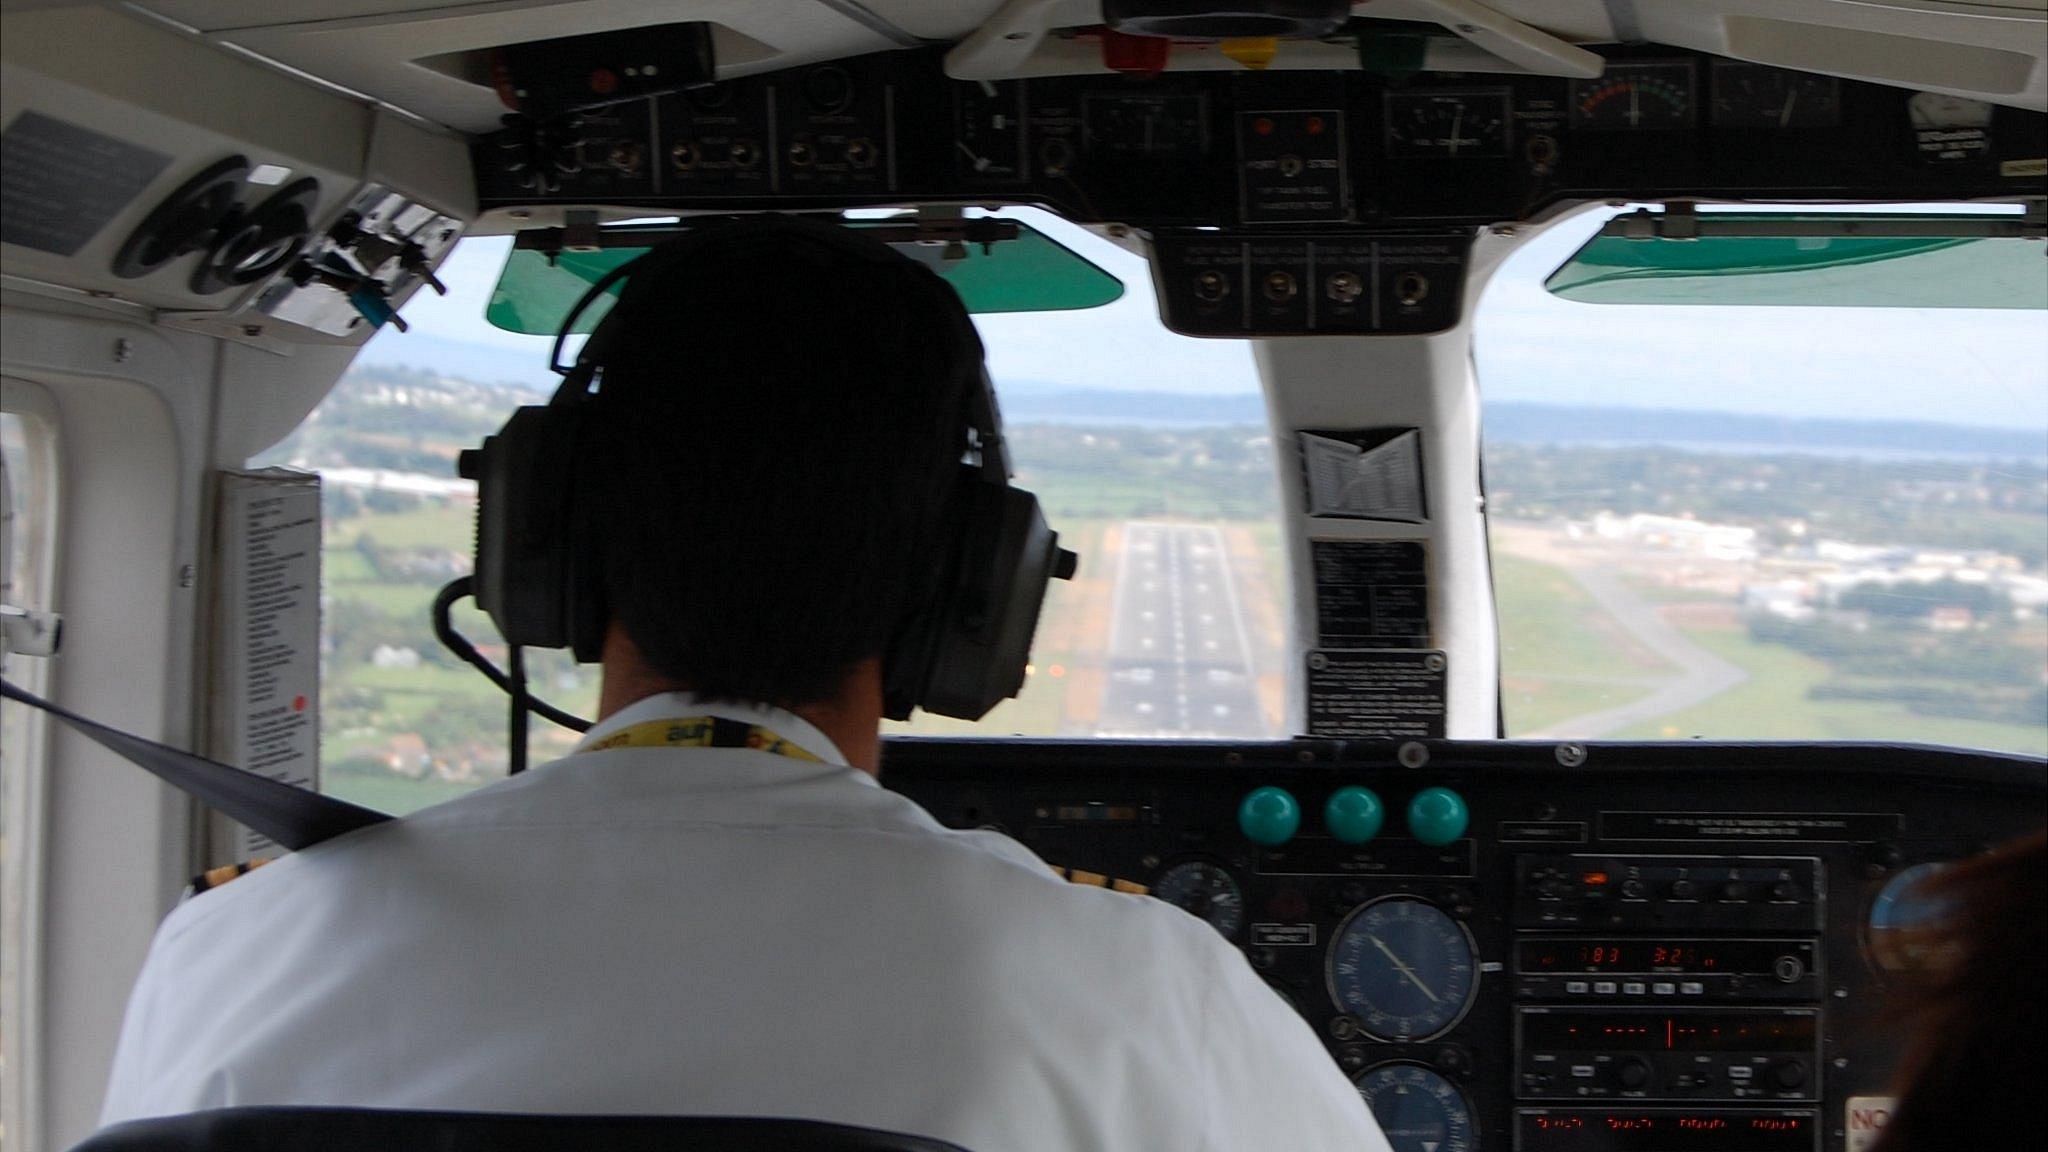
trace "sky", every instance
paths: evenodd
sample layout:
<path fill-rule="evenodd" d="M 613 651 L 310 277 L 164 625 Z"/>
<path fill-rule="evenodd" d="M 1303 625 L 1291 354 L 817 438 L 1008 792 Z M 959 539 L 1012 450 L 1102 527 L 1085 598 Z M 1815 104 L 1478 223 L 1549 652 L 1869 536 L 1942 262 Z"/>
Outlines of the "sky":
<path fill-rule="evenodd" d="M 2048 431 L 2048 316 L 2039 311 L 1872 308 L 1654 307 L 1577 303 L 1556 298 L 1542 288 L 1543 280 L 1592 234 L 1609 213 L 1602 211 L 1565 220 L 1532 239 L 1503 264 L 1481 300 L 1474 334 L 1482 396 L 1492 400 L 1597 406 L 1704 410 L 1776 416 L 1928 421 Z M 1248 342 L 1183 338 L 1160 325 L 1146 261 L 1109 242 L 1038 211 L 1016 213 L 1122 279 L 1127 291 L 1116 303 L 1088 311 L 977 316 L 999 392 L 1006 381 L 1037 387 L 1219 394 L 1256 392 L 1258 384 Z M 360 363 L 421 366 L 482 379 L 546 382 L 546 338 L 505 333 L 484 322 L 482 311 L 510 243 L 505 237 L 465 240 L 439 273 L 451 294 L 418 293 L 403 311 L 413 332 L 382 331 L 365 347 Z"/>

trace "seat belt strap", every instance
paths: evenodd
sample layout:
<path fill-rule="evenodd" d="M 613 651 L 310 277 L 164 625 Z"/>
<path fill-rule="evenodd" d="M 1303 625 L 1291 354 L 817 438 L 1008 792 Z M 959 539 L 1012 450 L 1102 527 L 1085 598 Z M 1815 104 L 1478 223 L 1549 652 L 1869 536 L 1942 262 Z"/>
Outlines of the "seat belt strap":
<path fill-rule="evenodd" d="M 0 697 L 43 711 L 190 796 L 286 848 L 298 851 L 352 831 L 391 820 L 390 816 L 97 723 L 0 679 Z"/>

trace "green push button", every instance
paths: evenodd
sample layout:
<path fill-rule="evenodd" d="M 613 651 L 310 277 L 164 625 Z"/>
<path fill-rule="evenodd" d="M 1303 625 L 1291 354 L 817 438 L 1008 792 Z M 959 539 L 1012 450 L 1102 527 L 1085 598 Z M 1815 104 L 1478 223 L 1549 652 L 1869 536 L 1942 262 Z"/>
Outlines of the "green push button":
<path fill-rule="evenodd" d="M 1245 796 L 1238 810 L 1238 824 L 1246 837 L 1256 843 L 1270 847 L 1277 846 L 1290 840 L 1299 828 L 1301 817 L 1300 807 L 1293 795 L 1279 787 L 1263 786 L 1252 791 Z"/>
<path fill-rule="evenodd" d="M 1455 791 L 1442 787 L 1430 787 L 1416 794 L 1408 807 L 1407 815 L 1409 828 L 1415 839 L 1431 846 L 1448 845 L 1463 836 L 1469 826 L 1470 814 L 1465 800 Z"/>
<path fill-rule="evenodd" d="M 1373 839 L 1382 829 L 1385 814 L 1382 802 L 1374 791 L 1360 786 L 1352 785 L 1339 788 L 1329 797 L 1324 810 L 1324 824 L 1334 839 L 1347 844 L 1361 844 Z"/>

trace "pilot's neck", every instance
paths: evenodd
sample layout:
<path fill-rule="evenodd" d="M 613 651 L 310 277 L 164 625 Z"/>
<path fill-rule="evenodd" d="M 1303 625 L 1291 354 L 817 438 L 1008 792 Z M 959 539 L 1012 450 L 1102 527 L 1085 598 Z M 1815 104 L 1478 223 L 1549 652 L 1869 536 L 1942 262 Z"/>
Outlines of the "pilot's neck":
<path fill-rule="evenodd" d="M 834 697 L 824 701 L 794 705 L 779 703 L 775 705 L 810 723 L 834 744 L 851 766 L 878 778 L 880 757 L 880 718 L 882 714 L 882 679 L 879 659 L 872 658 L 857 665 Z M 601 721 L 636 702 L 664 692 L 689 692 L 694 686 L 663 675 L 649 665 L 624 631 L 615 624 L 607 633 L 601 657 L 603 673 L 597 719 Z"/>

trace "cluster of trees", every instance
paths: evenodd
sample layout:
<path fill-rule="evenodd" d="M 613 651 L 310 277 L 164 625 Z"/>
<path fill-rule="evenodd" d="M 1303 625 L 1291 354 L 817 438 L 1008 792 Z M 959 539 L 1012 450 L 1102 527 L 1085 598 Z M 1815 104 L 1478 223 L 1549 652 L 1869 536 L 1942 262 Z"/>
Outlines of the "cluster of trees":
<path fill-rule="evenodd" d="M 1025 424 L 1008 430 L 1013 459 L 1018 462 L 1019 482 L 1038 493 L 1051 518 L 1115 519 L 1174 515 L 1210 519 L 1270 521 L 1278 517 L 1278 492 L 1270 438 L 1263 427 L 1245 426 L 1172 429 L 1140 427 Z"/>
<path fill-rule="evenodd" d="M 1833 676 L 1808 691 L 1811 699 L 1854 699 L 1889 702 L 1921 715 L 2035 725 L 2048 716 L 2048 655 L 2037 638 L 2030 642 L 2004 628 L 1937 633 L 1920 626 L 1917 616 L 1927 611 L 1923 601 L 1915 616 L 1881 615 L 1871 606 L 1871 624 L 1863 629 L 1825 620 L 1800 623 L 1760 613 L 1747 622 L 1752 639 L 1787 646 L 1828 664 Z M 1895 605 L 1901 598 L 1871 598 L 1869 604 Z M 1991 592 L 1978 586 L 1957 584 L 1957 588 Z"/>

